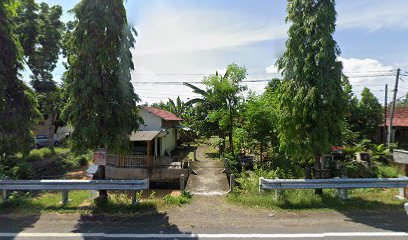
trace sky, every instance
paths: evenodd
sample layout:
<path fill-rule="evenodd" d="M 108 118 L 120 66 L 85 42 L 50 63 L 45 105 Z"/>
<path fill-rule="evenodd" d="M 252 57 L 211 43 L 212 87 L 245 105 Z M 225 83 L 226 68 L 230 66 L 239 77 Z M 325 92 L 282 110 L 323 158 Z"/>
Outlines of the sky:
<path fill-rule="evenodd" d="M 135 27 L 138 33 L 135 47 L 132 51 L 135 69 L 132 73 L 132 81 L 135 91 L 145 104 L 173 99 L 180 95 L 183 101 L 196 97 L 190 89 L 180 84 L 176 85 L 162 84 L 157 82 L 198 82 L 206 75 L 225 71 L 228 64 L 234 63 L 247 68 L 248 80 L 268 80 L 279 76 L 274 63 L 284 53 L 288 26 L 285 22 L 286 12 L 286 1 L 276 0 L 167 0 L 127 0 L 125 4 L 129 24 Z M 384 85 L 389 84 L 388 101 L 392 100 L 392 90 L 394 86 L 396 69 L 400 68 L 406 76 L 402 76 L 397 97 L 400 98 L 408 92 L 408 0 L 338 0 L 336 4 L 337 18 L 337 25 L 334 37 L 342 51 L 339 58 L 343 63 L 343 72 L 350 77 L 355 94 L 359 95 L 365 86 L 370 88 L 380 102 L 384 102 Z M 64 8 L 63 21 L 73 20 L 74 16 L 66 12 L 77 4 L 79 0 L 42 0 L 52 5 L 59 4 Z M 267 82 L 248 82 L 248 88 L 258 93 L 262 92 Z M 58 81 L 65 70 L 61 58 L 53 76 Z M 26 79 L 30 78 L 27 70 L 24 75 Z M 384 75 L 375 77 L 372 75 Z"/>

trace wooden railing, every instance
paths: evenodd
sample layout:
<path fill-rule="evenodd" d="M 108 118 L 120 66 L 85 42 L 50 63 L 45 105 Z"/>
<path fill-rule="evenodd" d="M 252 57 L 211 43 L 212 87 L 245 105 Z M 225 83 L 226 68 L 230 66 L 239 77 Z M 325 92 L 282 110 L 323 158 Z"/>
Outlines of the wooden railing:
<path fill-rule="evenodd" d="M 108 154 L 106 158 L 106 165 L 109 166 L 119 167 L 126 168 L 183 168 L 182 162 L 172 162 L 173 159 L 166 157 L 154 156 L 150 156 L 150 161 L 148 161 L 146 155 L 118 155 Z"/>
<path fill-rule="evenodd" d="M 148 163 L 147 156 L 145 155 L 108 155 L 106 164 L 110 166 L 121 167 L 126 167 L 135 168 L 139 167 L 141 168 L 148 167 L 149 161 Z M 151 164 L 155 161 L 154 156 L 150 156 L 150 160 Z"/>

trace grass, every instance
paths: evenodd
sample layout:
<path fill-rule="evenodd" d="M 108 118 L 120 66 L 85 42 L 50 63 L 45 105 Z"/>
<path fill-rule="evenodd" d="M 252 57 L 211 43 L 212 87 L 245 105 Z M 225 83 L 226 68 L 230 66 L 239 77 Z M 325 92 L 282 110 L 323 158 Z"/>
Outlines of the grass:
<path fill-rule="evenodd" d="M 25 158 L 26 161 L 31 162 L 40 161 L 53 156 L 57 155 L 66 154 L 68 153 L 70 149 L 65 147 L 56 147 L 52 149 L 45 147 L 44 148 L 36 149 L 31 150 L 29 154 Z"/>
<path fill-rule="evenodd" d="M 39 149 L 35 149 L 31 150 L 29 154 L 26 158 L 27 161 L 30 162 L 40 161 L 55 155 L 55 151 L 54 149 L 46 148 L 43 148 Z"/>
<path fill-rule="evenodd" d="M 334 190 L 324 190 L 324 195 L 315 195 L 313 190 L 289 190 L 283 191 L 278 196 L 278 198 L 275 197 L 275 191 L 270 191 L 263 194 L 244 192 L 236 192 L 232 193 L 227 196 L 227 201 L 231 203 L 242 205 L 250 207 L 271 209 L 274 210 L 317 210 L 315 209 L 324 210 L 351 211 L 354 210 L 373 210 L 378 209 L 397 210 L 402 208 L 403 202 L 393 197 L 398 194 L 398 189 L 389 189 L 385 190 L 379 189 L 357 189 L 348 191 L 350 199 L 344 201 L 339 198 Z"/>
<path fill-rule="evenodd" d="M 183 192 L 181 195 L 177 196 L 173 196 L 170 194 L 165 195 L 162 199 L 167 205 L 173 205 L 182 206 L 183 204 L 187 204 L 191 203 L 191 201 L 192 195 L 188 192 Z"/>
<path fill-rule="evenodd" d="M 70 213 L 79 212 L 86 209 L 81 209 L 80 206 L 82 204 L 92 196 L 90 191 L 69 191 L 69 203 L 63 206 L 61 203 L 62 197 L 61 192 L 53 192 L 31 193 L 13 193 L 6 202 L 0 204 L 0 213 L 34 214 L 47 212 Z"/>
<path fill-rule="evenodd" d="M 102 202 L 95 199 L 98 193 L 93 191 L 69 191 L 69 202 L 65 205 L 61 204 L 62 196 L 61 192 L 41 192 L 29 193 L 15 192 L 9 197 L 8 201 L 0 203 L 0 214 L 16 214 L 33 215 L 43 213 L 54 213 L 67 214 L 71 213 L 90 214 L 104 214 L 117 215 L 136 214 L 151 211 L 157 211 L 157 209 L 163 209 L 166 207 L 175 205 L 180 206 L 183 204 L 191 202 L 191 195 L 186 193 L 176 197 L 170 195 L 160 198 L 153 195 L 145 199 L 141 199 L 141 193 L 137 193 L 138 204 L 132 205 L 131 195 L 126 192 L 109 192 L 109 198 L 107 202 Z"/>

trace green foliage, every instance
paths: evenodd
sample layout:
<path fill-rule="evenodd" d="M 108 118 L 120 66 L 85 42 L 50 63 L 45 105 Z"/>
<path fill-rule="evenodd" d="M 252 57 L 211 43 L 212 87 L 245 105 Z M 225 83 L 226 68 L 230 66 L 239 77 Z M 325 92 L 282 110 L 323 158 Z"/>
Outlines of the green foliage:
<path fill-rule="evenodd" d="M 26 161 L 31 162 L 43 160 L 46 158 L 48 158 L 54 155 L 55 153 L 54 149 L 46 148 L 43 148 L 39 149 L 35 149 L 31 151 L 30 152 L 26 157 Z"/>
<path fill-rule="evenodd" d="M 55 83 L 52 79 L 52 72 L 55 68 L 59 57 L 63 28 L 64 30 L 64 24 L 60 19 L 62 15 L 62 10 L 61 6 L 57 5 L 50 7 L 47 3 L 36 4 L 34 0 L 21 0 L 22 3 L 18 9 L 18 16 L 16 17 L 18 37 L 21 41 L 27 64 L 33 74 L 32 79 L 32 85 L 37 92 L 42 93 L 52 91 L 55 87 Z"/>
<path fill-rule="evenodd" d="M 389 165 L 382 163 L 377 163 L 374 170 L 376 173 L 376 177 L 383 178 L 396 178 L 402 175 L 403 173 L 395 166 Z"/>
<path fill-rule="evenodd" d="M 33 74 L 31 83 L 36 93 L 36 97 L 40 107 L 39 109 L 44 119 L 50 119 L 52 126 L 56 125 L 58 117 L 60 113 L 62 102 L 60 90 L 53 79 L 52 72 L 56 67 L 60 52 L 64 27 L 64 23 L 60 19 L 62 15 L 62 7 L 57 5 L 51 7 L 45 3 L 38 4 L 33 0 L 21 0 L 21 4 L 17 10 L 18 15 L 14 18 L 17 25 L 16 31 L 21 42 L 25 61 Z M 54 133 L 54 127 L 50 127 L 47 132 L 51 140 Z M 49 141 L 49 146 L 53 147 L 53 142 Z"/>
<path fill-rule="evenodd" d="M 357 132 L 360 139 L 372 139 L 379 125 L 383 119 L 383 108 L 376 97 L 372 94 L 368 88 L 364 88 L 363 92 L 361 94 L 361 99 L 358 103 L 354 102 L 353 110 L 349 119 L 350 128 L 353 132 Z"/>
<path fill-rule="evenodd" d="M 282 179 L 297 179 L 303 177 L 303 169 L 297 165 L 297 163 L 289 159 L 279 158 L 273 159 L 265 163 L 256 164 L 254 167 L 254 171 L 243 172 L 235 176 L 239 176 L 236 180 L 239 184 L 239 191 L 245 193 L 250 193 L 257 194 L 259 190 L 259 178 L 263 177 L 267 179 L 273 179 L 277 178 Z"/>
<path fill-rule="evenodd" d="M 376 173 L 373 168 L 370 167 L 360 162 L 354 161 L 349 161 L 351 162 L 347 162 L 342 165 L 341 171 L 344 172 L 347 177 L 352 178 L 372 178 L 376 177 Z"/>
<path fill-rule="evenodd" d="M 77 168 L 81 166 L 85 166 L 89 164 L 88 163 L 92 162 L 93 152 L 89 150 L 87 152 L 83 154 L 77 155 L 73 153 L 70 153 L 66 155 L 61 159 L 59 163 L 62 167 L 64 169 L 67 171 Z"/>
<path fill-rule="evenodd" d="M 13 20 L 16 14 L 16 10 L 17 6 L 16 1 L 10 0 L 0 2 L 0 95 L 0 164 L 9 156 L 19 152 L 27 154 L 30 148 L 33 144 L 33 138 L 31 132 L 36 119 L 39 117 L 37 108 L 38 106 L 31 89 L 25 85 L 23 81 L 19 79 L 18 72 L 22 67 L 22 50 L 16 34 L 16 27 Z"/>
<path fill-rule="evenodd" d="M 324 190 L 323 195 L 316 195 L 313 190 L 289 190 L 280 192 L 279 197 L 276 199 L 274 191 L 268 191 L 264 194 L 244 193 L 240 193 L 236 192 L 228 195 L 227 200 L 232 203 L 236 203 L 242 205 L 250 207 L 271 209 L 280 211 L 293 210 L 312 210 L 314 209 L 344 211 L 345 210 L 366 210 L 370 209 L 374 210 L 383 209 L 397 210 L 401 208 L 401 201 L 394 198 L 397 193 L 397 189 L 389 189 L 385 191 L 381 189 L 359 189 L 349 190 L 349 197 L 353 200 L 347 201 L 342 201 L 337 195 L 336 190 Z"/>
<path fill-rule="evenodd" d="M 242 80 L 246 78 L 246 69 L 235 64 L 229 64 L 227 70 L 224 76 L 218 74 L 218 73 L 204 77 L 202 81 L 205 86 L 206 84 L 206 90 L 203 90 L 195 86 L 188 83 L 183 83 L 194 90 L 193 92 L 201 95 L 201 98 L 193 99 L 187 102 L 186 105 L 190 105 L 195 104 L 195 108 L 193 120 L 200 123 L 198 127 L 202 131 L 203 135 L 211 136 L 215 133 L 225 141 L 225 140 L 228 135 L 229 143 L 229 151 L 233 153 L 234 147 L 233 140 L 234 128 L 237 123 L 238 117 L 238 110 L 243 101 L 242 92 L 246 90 L 246 86 L 241 85 Z M 222 153 L 224 149 L 220 149 Z"/>
<path fill-rule="evenodd" d="M 254 140 L 258 143 L 261 157 L 267 145 L 272 142 L 276 144 L 277 140 L 275 136 L 277 128 L 276 126 L 277 118 L 276 105 L 272 104 L 271 97 L 266 93 L 261 96 L 251 95 L 246 102 L 244 106 L 243 115 L 242 113 L 244 119 L 243 128 L 246 134 L 239 139 L 244 142 L 246 137 L 247 138 Z M 241 145 L 238 142 L 236 145 L 237 146 Z M 238 151 L 242 148 L 239 148 Z"/>
<path fill-rule="evenodd" d="M 183 192 L 181 195 L 176 197 L 169 194 L 166 195 L 162 198 L 165 203 L 171 205 L 173 205 L 182 206 L 182 205 L 187 203 L 187 204 L 191 203 L 191 201 L 192 195 L 188 192 Z"/>
<path fill-rule="evenodd" d="M 14 166 L 12 168 L 9 175 L 14 179 L 29 179 L 32 177 L 33 173 L 33 172 L 30 165 L 25 161 L 20 161 L 22 162 L 19 162 Z"/>
<path fill-rule="evenodd" d="M 287 9 L 288 14 L 286 20 L 291 24 L 288 33 L 289 37 L 286 43 L 287 50 L 277 63 L 278 68 L 283 71 L 284 80 L 279 90 L 279 108 L 280 112 L 279 123 L 279 136 L 281 149 L 301 162 L 307 162 L 318 157 L 330 150 L 330 146 L 341 144 L 341 133 L 345 110 L 344 95 L 341 82 L 342 63 L 337 60 L 340 51 L 332 36 L 335 30 L 336 15 L 334 1 L 318 0 L 314 1 L 304 0 L 294 0 L 288 2 Z"/>
<path fill-rule="evenodd" d="M 104 147 L 110 152 L 117 153 L 126 153 L 129 149 L 129 134 L 133 131 L 138 129 L 139 123 L 138 110 L 136 104 L 140 99 L 134 92 L 130 73 L 134 68 L 130 48 L 134 47 L 136 31 L 128 26 L 125 9 L 122 1 L 100 0 L 83 0 L 70 11 L 75 14 L 75 20 L 70 27 L 71 31 L 66 35 L 70 38 L 66 41 L 65 52 L 67 56 L 69 67 L 65 80 L 65 95 L 67 99 L 67 104 L 63 111 L 63 115 L 70 123 L 74 129 L 72 135 L 73 151 L 78 152 Z"/>
<path fill-rule="evenodd" d="M 230 176 L 230 174 L 233 174 L 237 176 L 240 171 L 241 173 L 242 168 L 240 163 L 239 162 L 235 157 L 235 156 L 230 153 L 226 153 L 224 156 L 224 163 L 226 171 L 227 176 Z"/>

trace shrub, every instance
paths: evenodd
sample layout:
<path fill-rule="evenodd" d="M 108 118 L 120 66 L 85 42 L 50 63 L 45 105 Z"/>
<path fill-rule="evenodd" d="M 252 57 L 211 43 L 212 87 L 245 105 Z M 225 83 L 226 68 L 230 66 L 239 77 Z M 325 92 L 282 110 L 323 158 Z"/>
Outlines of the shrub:
<path fill-rule="evenodd" d="M 191 199 L 192 197 L 190 193 L 185 191 L 181 195 L 176 197 L 169 194 L 166 195 L 162 198 L 165 203 L 168 204 L 181 206 L 183 204 L 187 203 L 191 203 Z"/>
<path fill-rule="evenodd" d="M 373 170 L 373 169 L 367 166 L 360 162 L 354 161 L 350 161 L 352 162 L 347 162 L 343 164 L 341 170 L 347 177 L 352 178 L 369 178 L 376 177 L 376 173 Z"/>
<path fill-rule="evenodd" d="M 225 154 L 224 159 L 225 162 L 224 162 L 227 175 L 229 176 L 231 174 L 237 175 L 240 171 L 241 173 L 242 168 L 240 164 L 236 158 L 233 155 L 229 154 Z"/>
<path fill-rule="evenodd" d="M 388 166 L 380 163 L 375 166 L 374 171 L 376 173 L 377 177 L 384 178 L 394 178 L 399 177 L 400 174 L 401 176 L 401 172 L 397 168 L 393 166 Z"/>
<path fill-rule="evenodd" d="M 55 153 L 54 149 L 46 148 L 42 148 L 40 149 L 33 149 L 28 155 L 25 159 L 29 162 L 39 161 L 52 156 L 56 154 Z"/>
<path fill-rule="evenodd" d="M 33 174 L 32 170 L 30 166 L 27 162 L 24 161 L 20 162 L 11 168 L 11 172 L 12 178 L 17 179 L 27 179 L 31 178 Z"/>
<path fill-rule="evenodd" d="M 41 152 L 37 149 L 33 149 L 35 150 L 32 150 L 26 158 L 26 159 L 28 162 L 32 162 L 39 161 L 43 159 L 42 156 Z"/>

